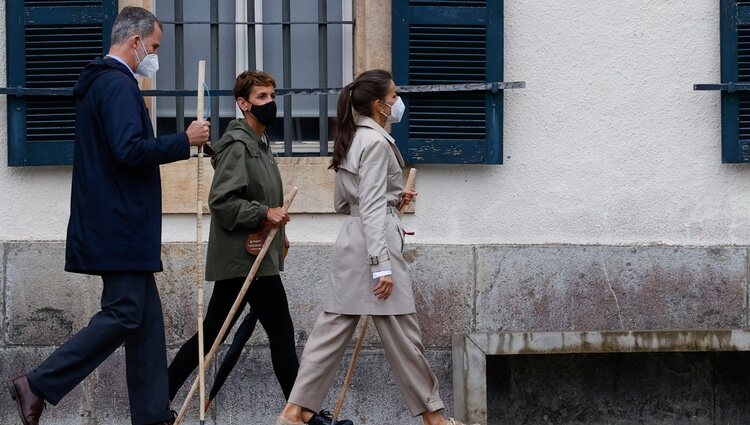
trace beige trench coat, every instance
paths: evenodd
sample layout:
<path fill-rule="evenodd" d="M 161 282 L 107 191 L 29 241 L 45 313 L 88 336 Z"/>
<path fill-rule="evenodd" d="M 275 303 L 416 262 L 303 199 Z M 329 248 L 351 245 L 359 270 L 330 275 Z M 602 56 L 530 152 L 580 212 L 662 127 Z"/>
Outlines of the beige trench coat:
<path fill-rule="evenodd" d="M 367 117 L 358 117 L 356 122 L 358 127 L 348 153 L 336 174 L 335 197 L 335 208 L 338 213 L 351 214 L 342 225 L 336 243 L 329 285 L 329 295 L 324 311 L 331 313 L 365 315 L 394 315 L 415 313 L 414 299 L 408 266 L 403 257 L 403 229 L 396 209 L 400 201 L 403 188 L 402 170 L 403 159 L 392 137 L 375 121 Z M 373 273 L 391 269 L 394 284 L 391 296 L 385 300 L 380 300 L 372 293 L 379 279 L 373 279 Z"/>

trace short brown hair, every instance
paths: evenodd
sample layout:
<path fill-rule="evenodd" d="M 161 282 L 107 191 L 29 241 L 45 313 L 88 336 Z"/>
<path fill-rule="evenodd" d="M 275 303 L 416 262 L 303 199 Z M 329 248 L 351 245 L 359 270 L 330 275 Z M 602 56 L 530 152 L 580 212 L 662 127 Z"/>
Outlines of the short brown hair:
<path fill-rule="evenodd" d="M 276 83 L 273 77 L 269 74 L 262 71 L 254 70 L 246 70 L 237 76 L 233 91 L 234 99 L 241 98 L 247 99 L 251 92 L 254 86 L 272 86 L 276 89 Z"/>

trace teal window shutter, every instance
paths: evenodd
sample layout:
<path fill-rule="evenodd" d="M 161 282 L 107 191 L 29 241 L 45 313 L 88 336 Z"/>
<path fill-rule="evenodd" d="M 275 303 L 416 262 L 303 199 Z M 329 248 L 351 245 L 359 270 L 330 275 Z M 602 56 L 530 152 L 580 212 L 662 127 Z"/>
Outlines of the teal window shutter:
<path fill-rule="evenodd" d="M 722 163 L 750 163 L 750 92 L 732 90 L 731 85 L 737 83 L 750 83 L 750 0 L 721 0 L 721 75 L 722 83 L 729 84 L 730 88 L 722 91 Z"/>
<path fill-rule="evenodd" d="M 503 0 L 393 0 L 393 72 L 396 85 L 417 85 L 503 82 Z M 400 123 L 393 126 L 393 134 L 406 161 L 410 163 L 502 164 L 502 89 L 494 92 L 409 93 L 402 95 L 408 109 Z"/>
<path fill-rule="evenodd" d="M 108 51 L 111 28 L 118 11 L 117 0 L 6 0 L 7 59 L 7 86 L 40 89 L 72 89 L 80 72 L 88 62 Z M 47 95 L 22 96 L 8 95 L 8 133 L 9 165 L 15 166 L 71 164 L 75 129 L 75 102 L 72 96 Z"/>

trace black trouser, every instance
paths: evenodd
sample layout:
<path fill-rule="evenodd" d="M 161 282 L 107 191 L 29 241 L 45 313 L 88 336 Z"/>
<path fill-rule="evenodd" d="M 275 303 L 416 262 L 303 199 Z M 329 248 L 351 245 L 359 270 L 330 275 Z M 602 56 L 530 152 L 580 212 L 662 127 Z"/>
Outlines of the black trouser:
<path fill-rule="evenodd" d="M 269 340 L 273 368 L 286 399 L 291 393 L 299 366 L 295 346 L 293 325 L 289 311 L 286 294 L 279 275 L 257 277 L 250 285 L 242 306 L 247 302 L 265 330 Z M 216 281 L 203 324 L 204 328 L 204 352 L 208 353 L 219 332 L 221 327 L 242 287 L 245 278 L 234 278 L 225 280 Z M 198 366 L 198 338 L 196 333 L 182 346 L 169 367 L 169 395 L 172 400 L 186 380 Z M 233 320 L 232 327 L 240 315 L 241 309 Z"/>
<path fill-rule="evenodd" d="M 161 303 L 152 272 L 110 272 L 102 275 L 103 285 L 100 311 L 92 317 L 88 325 L 62 345 L 34 370 L 28 373 L 28 378 L 33 391 L 52 404 L 56 404 L 120 346 L 124 341 L 126 358 L 126 372 L 132 424 L 136 425 L 151 424 L 172 420 L 168 405 L 168 392 L 166 350 Z"/>

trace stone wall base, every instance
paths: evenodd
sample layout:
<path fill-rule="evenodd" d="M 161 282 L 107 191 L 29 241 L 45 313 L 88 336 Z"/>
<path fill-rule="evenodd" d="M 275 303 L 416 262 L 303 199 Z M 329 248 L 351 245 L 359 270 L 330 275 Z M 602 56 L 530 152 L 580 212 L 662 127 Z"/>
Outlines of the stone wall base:
<path fill-rule="evenodd" d="M 418 244 L 406 246 L 405 257 L 411 266 L 419 319 L 427 352 L 442 386 L 442 395 L 453 414 L 451 339 L 453 333 L 511 331 L 559 331 L 656 329 L 740 329 L 748 326 L 748 247 L 615 246 L 570 246 L 440 245 Z M 63 242 L 9 242 L 0 242 L 0 305 L 2 332 L 0 340 L 0 377 L 8 378 L 31 368 L 84 325 L 98 309 L 101 286 L 99 278 L 63 272 L 64 250 Z M 259 326 L 210 416 L 215 423 L 270 423 L 283 404 L 283 396 L 273 375 L 264 332 Z M 343 414 L 358 424 L 417 423 L 408 413 L 388 368 L 375 332 L 371 330 Z M 51 424 L 124 424 L 129 422 L 122 351 L 118 353 L 62 402 L 44 414 Z M 330 244 L 293 245 L 283 274 L 300 353 L 323 303 L 332 248 Z M 157 278 L 164 308 L 167 339 L 171 353 L 195 332 L 195 245 L 176 243 L 163 245 L 164 270 Z M 547 364 L 517 364 L 526 375 L 523 384 L 533 395 L 544 370 L 556 370 L 558 362 L 572 362 L 569 369 L 585 371 L 587 362 L 560 359 Z M 0 396 L 0 423 L 14 423 L 14 411 L 8 396 Z M 685 359 L 697 377 L 710 375 L 709 359 Z M 581 382 L 559 375 L 558 382 L 573 391 Z M 522 398 L 513 408 L 520 413 L 530 401 Z M 332 390 L 326 405 L 332 410 L 338 386 Z M 599 369 L 614 368 L 608 359 Z M 605 410 L 613 418 L 619 407 Z M 207 298 L 211 294 L 212 283 L 208 283 Z M 510 406 L 494 405 L 510 412 Z M 648 365 L 662 360 L 645 360 Z M 646 402 L 646 395 L 637 399 Z"/>

